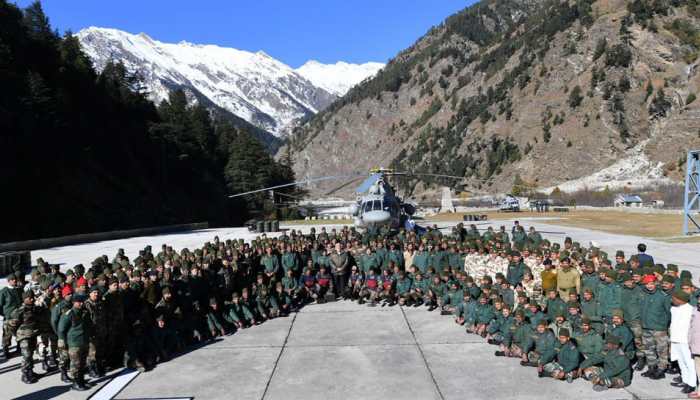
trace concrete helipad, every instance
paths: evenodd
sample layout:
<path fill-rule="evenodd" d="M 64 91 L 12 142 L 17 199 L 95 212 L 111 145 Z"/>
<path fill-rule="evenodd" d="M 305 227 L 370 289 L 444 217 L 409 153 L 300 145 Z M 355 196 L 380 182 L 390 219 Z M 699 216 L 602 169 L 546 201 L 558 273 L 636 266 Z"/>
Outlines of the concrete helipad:
<path fill-rule="evenodd" d="M 421 308 L 381 307 L 371 308 L 348 301 L 308 306 L 290 317 L 276 319 L 190 351 L 146 373 L 121 376 L 112 382 L 115 373 L 98 382 L 90 393 L 74 393 L 54 375 L 42 379 L 35 385 L 25 385 L 19 382 L 18 358 L 0 364 L 0 385 L 3 399 L 85 399 L 157 399 L 161 398 L 228 399 L 461 399 L 535 399 L 544 397 L 562 399 L 681 399 L 686 397 L 669 385 L 670 380 L 652 381 L 636 376 L 630 388 L 599 393 L 592 391 L 590 383 L 580 380 L 570 384 L 537 378 L 535 369 L 521 367 L 516 359 L 497 358 L 493 354 L 495 347 L 484 343 L 480 337 L 468 335 L 447 316 Z"/>

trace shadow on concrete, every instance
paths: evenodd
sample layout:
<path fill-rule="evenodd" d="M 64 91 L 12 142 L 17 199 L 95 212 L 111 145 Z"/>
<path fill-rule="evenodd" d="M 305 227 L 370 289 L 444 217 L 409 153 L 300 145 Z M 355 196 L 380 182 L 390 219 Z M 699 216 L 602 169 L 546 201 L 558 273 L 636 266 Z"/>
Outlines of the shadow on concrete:
<path fill-rule="evenodd" d="M 10 365 L 0 368 L 0 374 L 3 374 L 17 370 L 21 368 L 21 363 L 17 363 L 17 364 Z"/>
<path fill-rule="evenodd" d="M 70 385 L 66 385 L 64 386 L 54 386 L 39 390 L 35 392 L 29 393 L 25 395 L 13 398 L 12 400 L 48 400 L 54 398 L 67 392 L 70 390 Z"/>

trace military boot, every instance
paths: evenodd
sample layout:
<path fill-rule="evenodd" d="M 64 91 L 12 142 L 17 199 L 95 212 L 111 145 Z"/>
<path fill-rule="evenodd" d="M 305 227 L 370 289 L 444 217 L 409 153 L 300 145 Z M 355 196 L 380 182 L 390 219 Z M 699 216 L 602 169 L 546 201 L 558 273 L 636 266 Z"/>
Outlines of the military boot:
<path fill-rule="evenodd" d="M 650 377 L 655 374 L 658 368 L 657 366 L 650 366 L 647 370 L 647 371 L 641 374 L 644 377 Z"/>
<path fill-rule="evenodd" d="M 61 374 L 60 378 L 62 382 L 67 383 L 71 383 L 72 381 L 69 377 L 67 372 L 68 371 L 62 368 L 61 370 Z"/>
<path fill-rule="evenodd" d="M 36 383 L 38 379 L 32 371 L 28 371 L 30 372 L 24 372 L 22 373 L 22 377 L 21 379 L 23 383 L 27 384 L 31 384 Z"/>
<path fill-rule="evenodd" d="M 83 377 L 80 376 L 75 378 L 74 382 L 71 388 L 74 390 L 79 391 L 85 391 L 91 389 L 87 385 Z"/>
<path fill-rule="evenodd" d="M 2 351 L 5 359 L 8 360 L 12 357 L 9 351 L 9 348 L 7 347 L 3 347 Z"/>
<path fill-rule="evenodd" d="M 42 368 L 43 370 L 48 372 L 50 368 L 48 364 L 48 361 L 46 357 L 44 357 L 41 362 L 42 364 Z"/>
<path fill-rule="evenodd" d="M 98 373 L 96 364 L 95 362 L 91 362 L 88 367 L 88 372 L 90 377 L 94 379 L 96 379 L 99 377 L 99 373 Z"/>

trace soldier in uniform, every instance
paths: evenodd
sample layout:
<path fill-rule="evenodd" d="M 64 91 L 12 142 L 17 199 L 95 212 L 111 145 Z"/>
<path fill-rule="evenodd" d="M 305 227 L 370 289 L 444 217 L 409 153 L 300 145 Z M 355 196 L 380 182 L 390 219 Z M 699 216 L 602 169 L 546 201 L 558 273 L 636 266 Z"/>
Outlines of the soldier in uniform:
<path fill-rule="evenodd" d="M 64 313 L 61 317 L 58 326 L 58 337 L 67 345 L 70 362 L 70 370 L 73 381 L 72 389 L 79 391 L 89 390 L 84 378 L 86 361 L 91 331 L 90 317 L 82 307 L 86 299 L 85 295 L 77 294 L 72 298 L 72 308 Z"/>
<path fill-rule="evenodd" d="M 563 328 L 559 331 L 558 342 L 555 346 L 554 355 L 549 361 L 550 354 L 540 360 L 538 368 L 538 376 L 541 377 L 549 376 L 558 380 L 565 380 L 570 383 L 579 376 L 578 371 L 581 356 L 575 344 L 570 339 L 570 330 Z"/>
<path fill-rule="evenodd" d="M 42 312 L 41 307 L 35 305 L 35 299 L 33 291 L 27 291 L 22 294 L 23 302 L 21 306 L 12 311 L 7 324 L 11 326 L 16 333 L 18 345 L 20 347 L 22 358 L 21 368 L 22 374 L 22 382 L 29 384 L 35 383 L 38 379 L 34 373 L 33 368 L 33 358 L 37 345 L 37 339 L 39 332 L 40 318 L 46 315 Z"/>
<path fill-rule="evenodd" d="M 630 384 L 632 374 L 630 366 L 630 362 L 619 347 L 620 339 L 611 334 L 606 340 L 606 346 L 605 351 L 591 356 L 581 363 L 580 368 L 584 377 L 594 385 L 593 389 L 596 391 L 603 391 L 612 388 L 624 388 Z"/>
<path fill-rule="evenodd" d="M 23 303 L 22 298 L 22 289 L 18 284 L 21 273 L 17 272 L 8 276 L 7 280 L 8 286 L 0 289 L 0 312 L 5 319 L 9 319 L 13 311 L 20 307 Z M 2 350 L 6 359 L 10 359 L 11 355 L 9 349 L 14 332 L 10 324 L 3 322 L 2 339 Z"/>
<path fill-rule="evenodd" d="M 107 316 L 102 296 L 101 287 L 94 286 L 89 289 L 89 296 L 84 306 L 88 316 L 94 329 L 91 330 L 89 338 L 89 345 L 87 357 L 87 362 L 89 374 L 92 378 L 104 377 L 104 368 L 106 341 L 108 336 L 107 327 Z"/>
<path fill-rule="evenodd" d="M 58 333 L 61 316 L 72 307 L 71 298 L 73 294 L 72 286 L 66 284 L 61 291 L 62 300 L 55 306 L 51 309 L 51 325 L 58 338 L 59 367 L 61 375 L 61 380 L 65 383 L 70 383 L 71 381 L 68 376 L 68 372 L 70 364 L 70 360 L 66 343 L 65 342 Z"/>

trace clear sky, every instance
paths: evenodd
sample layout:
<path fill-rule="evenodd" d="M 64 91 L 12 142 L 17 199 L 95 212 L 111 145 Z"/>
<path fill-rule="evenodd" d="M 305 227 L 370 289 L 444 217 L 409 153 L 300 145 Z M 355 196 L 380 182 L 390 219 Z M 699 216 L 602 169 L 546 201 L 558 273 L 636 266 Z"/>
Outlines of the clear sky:
<path fill-rule="evenodd" d="M 41 2 L 53 26 L 61 32 L 71 29 L 74 33 L 88 26 L 111 27 L 134 33 L 144 32 L 155 39 L 165 42 L 186 41 L 199 44 L 214 44 L 251 51 L 261 50 L 296 68 L 311 58 L 327 64 L 339 61 L 358 63 L 372 61 L 385 62 L 453 13 L 473 4 L 474 0 L 204 0 L 191 1 L 169 0 L 45 0 Z M 31 4 L 31 0 L 13 0 L 21 7 Z"/>

